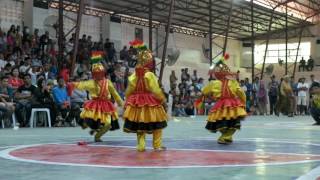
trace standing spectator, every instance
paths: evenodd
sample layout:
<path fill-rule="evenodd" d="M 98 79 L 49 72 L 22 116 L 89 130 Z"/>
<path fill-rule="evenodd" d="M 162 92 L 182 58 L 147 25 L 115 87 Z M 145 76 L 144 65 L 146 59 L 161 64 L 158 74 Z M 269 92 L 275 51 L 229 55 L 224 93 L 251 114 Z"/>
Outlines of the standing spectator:
<path fill-rule="evenodd" d="M 277 81 L 275 79 L 275 75 L 272 75 L 271 77 L 271 81 L 268 86 L 269 90 L 268 94 L 269 98 L 270 108 L 270 115 L 271 115 L 275 112 L 277 111 L 275 110 L 278 97 L 278 93 L 279 85 Z"/>
<path fill-rule="evenodd" d="M 177 84 L 176 81 L 178 80 L 175 74 L 175 71 L 173 70 L 171 71 L 170 80 L 170 88 L 171 90 L 175 88 Z"/>
<path fill-rule="evenodd" d="M 39 74 L 41 74 L 40 70 L 38 69 L 40 68 L 38 64 L 37 66 L 36 62 L 34 65 L 33 63 L 31 69 L 29 69 L 28 73 L 31 77 L 31 84 L 35 86 L 37 85 L 37 79 Z"/>
<path fill-rule="evenodd" d="M 191 80 L 193 84 L 197 83 L 198 79 L 197 74 L 197 70 L 194 70 L 193 73 L 192 77 L 191 75 Z"/>
<path fill-rule="evenodd" d="M 242 90 L 246 93 L 247 89 L 246 84 L 245 86 L 245 81 L 244 80 L 240 80 L 240 86 Z"/>
<path fill-rule="evenodd" d="M 87 47 L 89 51 L 93 48 L 92 36 L 88 36 L 87 41 Z"/>
<path fill-rule="evenodd" d="M 310 111 L 311 115 L 316 122 L 312 125 L 320 125 L 320 83 L 314 81 L 312 89 L 310 87 L 310 93 L 312 96 L 311 102 L 311 106 Z"/>
<path fill-rule="evenodd" d="M 245 85 L 247 89 L 246 94 L 246 108 L 247 112 L 250 112 L 251 111 L 252 99 L 252 85 L 249 81 L 249 78 L 245 78 Z"/>
<path fill-rule="evenodd" d="M 196 86 L 196 91 L 201 91 L 204 86 L 204 79 L 203 78 L 199 78 L 197 83 Z"/>
<path fill-rule="evenodd" d="M 256 111 L 258 107 L 257 98 L 257 94 L 260 86 L 260 82 L 259 77 L 255 77 L 253 84 L 252 92 L 253 106 L 255 110 L 254 109 L 254 114 L 258 113 L 256 112 L 258 111 Z"/>
<path fill-rule="evenodd" d="M 38 32 L 39 34 L 39 29 L 35 29 L 34 32 L 33 37 L 32 35 L 31 45 L 32 51 L 33 53 L 37 53 L 39 51 L 40 43 L 40 38 Z"/>
<path fill-rule="evenodd" d="M 297 87 L 298 83 L 295 83 L 294 77 L 292 75 L 290 83 L 291 85 L 292 90 L 293 90 L 294 95 L 293 102 L 294 100 L 293 107 L 293 111 L 294 115 L 297 115 L 298 114 L 297 110 L 298 112 L 297 107 L 297 103 L 298 91 Z M 300 80 L 299 81 L 300 83 Z"/>
<path fill-rule="evenodd" d="M 190 81 L 191 77 L 189 73 L 188 72 L 188 68 L 185 68 L 185 72 L 184 70 L 186 78 L 185 80 L 187 81 Z"/>
<path fill-rule="evenodd" d="M 122 60 L 127 63 L 129 58 L 129 54 L 127 48 L 127 46 L 124 46 L 122 50 L 120 52 L 120 60 Z"/>
<path fill-rule="evenodd" d="M 105 42 L 104 47 L 105 51 L 108 52 L 111 46 L 111 44 L 109 40 L 109 38 L 107 38 Z"/>
<path fill-rule="evenodd" d="M 286 75 L 287 76 L 284 76 L 282 84 L 281 82 L 280 92 L 281 94 L 283 99 L 280 110 L 281 109 L 283 114 L 288 115 L 288 117 L 293 117 L 293 102 L 294 94 L 290 84 L 290 76 Z"/>
<path fill-rule="evenodd" d="M 236 76 L 236 79 L 239 83 L 240 81 L 240 71 L 238 69 Z"/>
<path fill-rule="evenodd" d="M 27 124 L 27 122 L 30 118 L 31 114 L 32 102 L 32 98 L 34 97 L 36 89 L 36 87 L 31 84 L 31 78 L 30 74 L 25 74 L 24 77 L 24 85 L 18 88 L 17 92 L 15 93 L 16 105 L 16 114 L 18 121 L 22 127 L 26 126 Z M 27 113 L 24 119 L 23 112 Z"/>
<path fill-rule="evenodd" d="M 316 81 L 313 74 L 310 75 L 311 84 L 309 90 L 310 91 L 312 91 L 314 87 L 317 87 L 319 83 L 317 80 Z M 312 98 L 311 92 L 310 94 L 310 98 Z"/>
<path fill-rule="evenodd" d="M 45 50 L 46 49 L 48 44 L 49 44 L 49 32 L 47 31 L 46 30 L 45 34 L 43 34 L 40 38 L 40 49 L 43 54 Z"/>
<path fill-rule="evenodd" d="M 257 92 L 257 101 L 259 113 L 261 115 L 267 115 L 267 90 L 266 90 L 264 81 L 261 80 L 259 83 L 259 88 Z"/>
<path fill-rule="evenodd" d="M 16 30 L 14 25 L 12 25 L 10 29 L 7 33 L 7 39 L 8 51 L 11 53 L 12 52 L 14 47 L 15 47 L 15 38 Z"/>
<path fill-rule="evenodd" d="M 306 114 L 307 110 L 307 92 L 309 87 L 308 83 L 305 83 L 305 78 L 301 78 L 300 80 L 302 80 L 298 83 L 297 87 L 298 93 L 298 99 L 297 106 L 298 104 L 299 113 L 300 115 L 305 114 Z"/>
<path fill-rule="evenodd" d="M 67 93 L 67 88 L 66 90 L 65 82 L 63 77 L 58 77 L 58 86 L 54 87 L 52 91 L 53 98 L 58 111 L 59 121 L 59 122 L 58 126 L 61 126 L 63 122 L 61 121 L 64 121 L 70 123 L 71 121 L 72 120 L 67 117 L 70 111 L 70 98 Z"/>
<path fill-rule="evenodd" d="M 181 69 L 181 82 L 186 80 L 187 78 L 185 73 L 185 69 L 183 69 L 185 68 Z"/>
<path fill-rule="evenodd" d="M 6 39 L 5 34 L 1 29 L 0 27 L 0 54 L 5 53 L 7 49 L 7 40 Z"/>
<path fill-rule="evenodd" d="M 116 51 L 114 45 L 114 43 L 111 43 L 111 45 L 107 52 L 108 60 L 111 64 L 115 64 L 114 63 L 116 60 L 115 56 L 116 58 Z"/>
<path fill-rule="evenodd" d="M 14 52 L 18 51 L 21 52 L 23 51 L 21 50 L 22 44 L 22 36 L 20 30 L 20 26 L 17 26 L 16 30 L 15 39 L 16 43 L 15 44 L 15 48 Z"/>

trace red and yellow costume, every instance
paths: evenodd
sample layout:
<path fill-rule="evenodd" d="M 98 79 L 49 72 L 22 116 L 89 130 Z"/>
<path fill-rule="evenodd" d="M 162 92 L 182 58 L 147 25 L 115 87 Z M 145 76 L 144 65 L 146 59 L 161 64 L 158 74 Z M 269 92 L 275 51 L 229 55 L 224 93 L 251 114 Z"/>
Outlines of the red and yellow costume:
<path fill-rule="evenodd" d="M 241 127 L 240 120 L 246 117 L 247 114 L 245 108 L 246 101 L 246 97 L 244 92 L 239 85 L 239 84 L 235 79 L 236 75 L 235 73 L 231 73 L 229 68 L 224 62 L 224 57 L 217 64 L 217 66 L 210 72 L 214 74 L 217 79 L 209 82 L 202 90 L 203 95 L 207 96 L 211 96 L 217 100 L 213 107 L 210 109 L 207 121 L 206 129 L 212 132 L 220 131 L 222 135 L 218 138 L 218 143 L 225 144 L 232 143 L 232 136 L 235 132 L 235 131 Z"/>
<path fill-rule="evenodd" d="M 91 134 L 97 133 L 95 135 L 95 141 L 97 142 L 101 141 L 100 137 L 109 130 L 114 130 L 119 129 L 118 116 L 116 109 L 112 101 L 112 97 L 116 101 L 119 106 L 123 106 L 123 101 L 115 89 L 111 81 L 105 78 L 105 71 L 103 65 L 100 63 L 96 63 L 92 65 L 92 73 L 93 79 L 85 81 L 69 83 L 68 87 L 69 91 L 75 88 L 80 90 L 84 90 L 88 91 L 90 96 L 92 99 L 85 102 L 83 106 L 84 110 L 81 112 L 80 117 L 82 121 L 79 123 L 85 130 L 88 126 L 92 129 Z M 97 59 L 97 55 L 93 55 L 92 60 Z"/>
<path fill-rule="evenodd" d="M 145 47 L 143 48 L 137 48 L 139 52 L 138 61 L 135 71 L 135 73 L 130 76 L 128 80 L 129 82 L 128 87 L 126 91 L 126 98 L 125 109 L 123 117 L 125 121 L 124 126 L 124 131 L 130 133 L 137 133 L 137 139 L 138 143 L 137 148 L 138 151 L 145 151 L 145 137 L 146 133 L 153 133 L 153 145 L 154 149 L 159 150 L 165 149 L 162 145 L 162 129 L 167 126 L 167 115 L 163 105 L 166 101 L 166 99 L 163 93 L 161 88 L 159 86 L 157 78 L 155 74 L 151 72 L 153 65 L 152 55 L 150 51 Z"/>

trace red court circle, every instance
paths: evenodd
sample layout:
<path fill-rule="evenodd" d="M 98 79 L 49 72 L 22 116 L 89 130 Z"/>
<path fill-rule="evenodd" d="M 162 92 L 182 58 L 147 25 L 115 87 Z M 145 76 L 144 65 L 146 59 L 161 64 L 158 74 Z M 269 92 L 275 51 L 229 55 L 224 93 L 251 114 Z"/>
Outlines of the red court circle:
<path fill-rule="evenodd" d="M 106 167 L 125 167 L 129 168 L 150 167 L 197 167 L 230 166 L 246 166 L 264 164 L 270 164 L 293 163 L 308 161 L 313 161 L 320 160 L 320 156 L 315 155 L 289 154 L 266 153 L 252 152 L 233 152 L 209 150 L 188 150 L 178 149 L 156 152 L 152 150 L 148 150 L 145 152 L 137 152 L 134 148 L 126 147 L 104 146 L 99 146 L 93 145 L 83 146 L 64 144 L 47 144 L 43 145 L 40 145 L 28 147 L 24 147 L 10 151 L 9 155 L 18 160 L 25 161 L 31 161 L 41 163 L 74 165 Z"/>

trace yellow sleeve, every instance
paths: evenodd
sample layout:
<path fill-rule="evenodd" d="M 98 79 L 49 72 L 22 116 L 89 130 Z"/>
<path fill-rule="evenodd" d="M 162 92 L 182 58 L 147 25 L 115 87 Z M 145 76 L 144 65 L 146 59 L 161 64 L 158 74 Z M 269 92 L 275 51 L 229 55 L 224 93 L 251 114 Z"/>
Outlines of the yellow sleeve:
<path fill-rule="evenodd" d="M 158 83 L 158 80 L 154 73 L 150 72 L 148 72 L 145 74 L 145 78 L 147 79 L 146 83 L 149 90 L 155 95 L 156 95 L 157 99 L 159 99 L 162 103 L 166 101 L 166 98 L 163 92 Z"/>
<path fill-rule="evenodd" d="M 132 93 L 135 89 L 135 84 L 137 83 L 135 83 L 137 80 L 135 74 L 132 74 L 128 79 L 128 85 L 126 90 L 125 95 L 126 98 L 132 94 Z"/>
<path fill-rule="evenodd" d="M 112 96 L 115 100 L 119 106 L 123 106 L 123 102 L 120 96 L 114 87 L 111 81 L 109 79 L 108 82 L 108 89 Z"/>
<path fill-rule="evenodd" d="M 245 104 L 246 104 L 246 97 L 245 93 L 241 87 L 240 87 L 239 83 L 235 80 L 230 80 L 229 82 L 230 88 L 232 91 L 232 93 L 238 97 L 239 97 L 240 100 Z"/>
<path fill-rule="evenodd" d="M 93 85 L 92 80 L 90 80 L 86 81 L 74 82 L 72 83 L 76 89 L 82 90 L 86 90 L 88 91 L 94 87 L 92 87 Z"/>
<path fill-rule="evenodd" d="M 221 81 L 217 80 L 213 80 L 215 81 L 210 81 L 206 86 L 202 88 L 202 94 L 204 94 L 206 96 L 212 95 L 215 98 L 219 98 L 221 95 L 221 88 L 222 84 Z"/>

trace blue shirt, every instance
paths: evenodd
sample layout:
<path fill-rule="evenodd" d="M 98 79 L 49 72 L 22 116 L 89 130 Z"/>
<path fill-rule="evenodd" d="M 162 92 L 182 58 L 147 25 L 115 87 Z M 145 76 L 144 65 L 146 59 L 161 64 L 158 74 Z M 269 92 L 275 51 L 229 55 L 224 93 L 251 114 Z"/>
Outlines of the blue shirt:
<path fill-rule="evenodd" d="M 54 100 L 57 103 L 55 104 L 62 105 L 65 101 L 69 101 L 70 103 L 70 97 L 68 96 L 66 87 L 59 88 L 61 87 L 57 86 L 53 88 L 52 92 Z"/>

